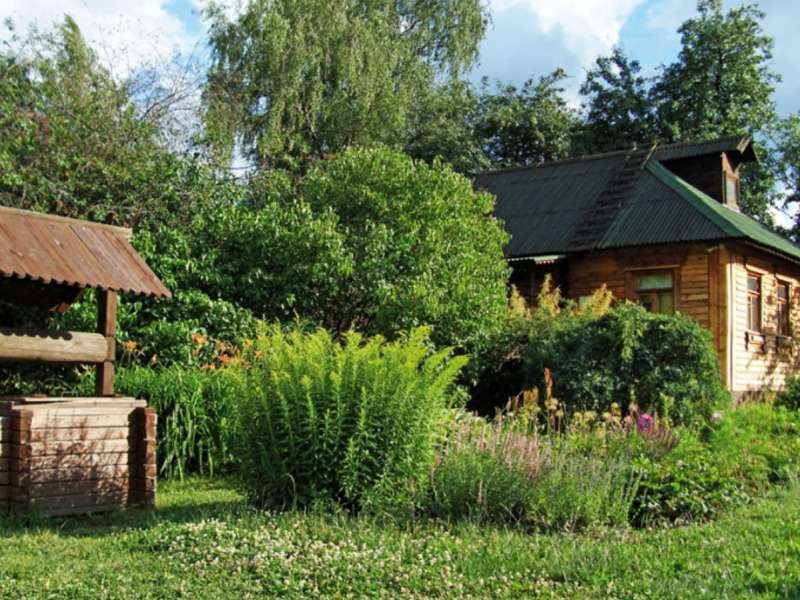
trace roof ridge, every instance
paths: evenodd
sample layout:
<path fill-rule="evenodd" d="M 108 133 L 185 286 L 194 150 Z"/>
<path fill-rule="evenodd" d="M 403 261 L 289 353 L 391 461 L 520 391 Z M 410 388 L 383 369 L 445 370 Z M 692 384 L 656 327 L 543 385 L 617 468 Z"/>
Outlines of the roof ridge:
<path fill-rule="evenodd" d="M 0 215 L 4 213 L 50 221 L 86 227 L 87 226 L 111 231 L 128 239 L 132 237 L 133 233 L 132 229 L 125 227 L 62 216 L 0 205 Z"/>
<path fill-rule="evenodd" d="M 508 173 L 542 169 L 567 164 L 609 158 L 628 154 L 632 149 L 620 150 L 603 153 L 598 153 L 587 155 L 582 155 L 553 161 L 549 161 L 536 165 L 511 167 L 481 172 L 475 177 L 477 178 Z"/>
<path fill-rule="evenodd" d="M 658 148 L 671 148 L 683 146 L 713 145 L 725 141 L 739 140 L 737 147 L 741 147 L 743 143 L 752 141 L 752 137 L 748 134 L 731 134 L 733 135 L 720 136 L 712 138 L 687 141 L 680 141 L 664 143 L 662 142 L 655 142 L 658 144 Z"/>
<path fill-rule="evenodd" d="M 646 147 L 651 149 L 651 157 L 661 151 L 684 147 L 711 145 L 718 144 L 724 141 L 738 140 L 737 149 L 741 152 L 753 140 L 749 134 L 722 136 L 699 140 L 671 142 L 667 143 L 655 140 L 646 144 L 634 145 L 628 148 L 606 152 L 579 155 L 562 159 L 544 162 L 537 165 L 519 166 L 497 169 L 481 172 L 475 178 L 495 175 L 554 167 L 566 164 L 596 160 L 629 154 L 634 151 L 641 150 Z"/>

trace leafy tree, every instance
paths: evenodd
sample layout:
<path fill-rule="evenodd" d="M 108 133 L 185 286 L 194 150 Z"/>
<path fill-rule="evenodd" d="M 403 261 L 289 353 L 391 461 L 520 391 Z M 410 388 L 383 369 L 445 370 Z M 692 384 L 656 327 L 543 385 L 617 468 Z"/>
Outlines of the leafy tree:
<path fill-rule="evenodd" d="M 411 156 L 431 163 L 437 158 L 449 164 L 458 172 L 469 174 L 475 174 L 488 169 L 491 165 L 485 153 L 477 134 L 477 130 L 480 124 L 480 96 L 469 82 L 458 80 L 453 80 L 443 85 L 432 88 L 427 92 L 422 101 L 418 102 L 412 111 L 410 119 L 408 137 L 404 145 L 405 152 Z"/>
<path fill-rule="evenodd" d="M 664 69 L 653 90 L 653 98 L 659 111 L 661 133 L 669 140 L 701 139 L 744 132 L 763 132 L 775 120 L 775 107 L 771 97 L 779 77 L 771 68 L 773 40 L 763 32 L 761 22 L 765 15 L 755 4 L 745 4 L 724 14 L 721 0 L 698 0 L 698 16 L 684 22 L 678 31 L 681 35 L 681 49 L 678 60 Z"/>
<path fill-rule="evenodd" d="M 508 236 L 491 216 L 493 198 L 473 191 L 470 181 L 446 167 L 426 164 L 386 148 L 349 150 L 329 161 L 320 161 L 307 175 L 291 183 L 281 176 L 259 177 L 233 202 L 221 202 L 202 208 L 185 231 L 168 228 L 140 237 L 138 246 L 171 290 L 198 291 L 213 300 L 231 302 L 259 317 L 286 322 L 296 318 L 319 324 L 341 334 L 352 327 L 363 333 L 391 336 L 422 324 L 432 325 L 434 342 L 473 350 L 499 325 L 505 312 L 507 269 L 502 250 Z M 164 307 L 147 309 L 152 317 L 168 322 L 181 316 Z M 188 297 L 186 306 L 196 306 L 199 302 Z"/>
<path fill-rule="evenodd" d="M 800 203 L 800 114 L 795 114 L 779 121 L 773 131 L 772 141 L 774 145 L 775 167 L 777 177 L 783 189 L 783 209 L 793 209 L 795 222 L 789 234 L 796 241 L 800 240 L 800 214 L 797 210 L 798 203 Z"/>
<path fill-rule="evenodd" d="M 615 48 L 610 55 L 599 57 L 580 88 L 580 93 L 584 98 L 583 106 L 585 122 L 579 136 L 579 144 L 584 153 L 606 152 L 628 148 L 634 143 L 643 144 L 652 142 L 656 136 L 655 117 L 650 100 L 650 81 L 641 74 L 641 66 L 639 62 L 630 58 L 619 48 Z"/>
<path fill-rule="evenodd" d="M 662 136 L 671 141 L 695 140 L 746 132 L 756 136 L 766 134 L 775 121 L 776 113 L 772 97 L 775 83 L 781 79 L 771 68 L 773 40 L 763 32 L 761 22 L 765 15 L 755 4 L 745 4 L 724 14 L 721 0 L 698 0 L 698 17 L 687 20 L 680 28 L 682 48 L 677 61 L 665 68 L 652 91 L 653 101 L 659 112 L 659 128 Z M 761 145 L 759 149 L 763 160 L 760 164 L 744 166 L 741 204 L 744 211 L 767 223 L 771 222 L 769 208 L 775 201 L 774 191 L 775 183 L 769 146 Z"/>
<path fill-rule="evenodd" d="M 487 79 L 483 81 L 480 103 L 480 112 L 476 135 L 481 143 L 488 159 L 495 167 L 529 166 L 562 158 L 568 155 L 572 138 L 578 123 L 576 112 L 570 109 L 562 95 L 564 89 L 559 85 L 567 75 L 563 70 L 559 69 L 537 80 L 527 80 L 520 89 L 510 85 L 504 86 L 499 85 L 495 93 L 489 92 Z"/>
<path fill-rule="evenodd" d="M 331 210 L 337 219 L 337 229 L 344 238 L 345 249 L 352 262 L 353 271 L 338 280 L 324 322 L 338 331 L 353 325 L 365 332 L 391 334 L 423 324 L 433 325 L 433 340 L 439 344 L 474 349 L 499 325 L 505 315 L 508 269 L 501 251 L 508 238 L 492 215 L 493 196 L 474 191 L 469 180 L 440 165 L 429 166 L 387 149 L 366 150 L 354 149 L 314 169 L 302 184 L 304 197 L 319 215 Z"/>
<path fill-rule="evenodd" d="M 327 1 L 323 0 L 251 0 L 239 18 L 229 21 L 220 5 L 209 8 L 212 62 L 205 94 L 207 133 L 215 157 L 220 164 L 228 164 L 239 141 L 245 155 L 256 163 L 298 167 L 303 158 L 324 156 L 349 146 L 382 142 L 394 144 L 403 141 L 410 107 L 424 95 L 436 77 L 456 76 L 474 63 L 487 18 L 480 0 L 420 0 L 371 2 L 364 0 Z"/>
<path fill-rule="evenodd" d="M 166 221 L 176 223 L 189 212 L 199 197 L 212 192 L 215 184 L 197 164 L 177 158 L 158 143 L 158 122 L 143 116 L 129 96 L 128 83 L 119 84 L 98 62 L 95 53 L 86 44 L 77 25 L 69 16 L 50 34 L 33 33 L 25 39 L 13 37 L 0 54 L 0 200 L 3 204 L 100 221 L 129 225 Z"/>

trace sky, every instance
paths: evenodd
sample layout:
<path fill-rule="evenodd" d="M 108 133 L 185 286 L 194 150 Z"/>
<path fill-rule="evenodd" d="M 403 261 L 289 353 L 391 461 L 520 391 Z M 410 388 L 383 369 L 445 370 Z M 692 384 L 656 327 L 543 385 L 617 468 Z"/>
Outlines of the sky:
<path fill-rule="evenodd" d="M 484 76 L 507 83 L 519 84 L 529 78 L 546 74 L 560 66 L 568 72 L 567 93 L 571 101 L 577 104 L 579 86 L 595 58 L 618 44 L 640 61 L 647 72 L 655 73 L 659 66 L 675 59 L 679 46 L 678 25 L 695 13 L 696 0 L 487 0 L 493 21 L 482 44 L 480 62 L 470 76 L 476 81 Z M 20 30 L 34 23 L 43 28 L 49 27 L 65 13 L 72 15 L 88 39 L 99 47 L 101 58 L 120 75 L 137 66 L 166 60 L 175 52 L 200 55 L 207 51 L 201 9 L 205 0 L 12 0 L 3 0 L 0 7 L 0 21 L 11 16 Z M 794 32 L 800 19 L 800 2 L 792 0 L 761 0 L 757 3 L 768 14 L 763 27 L 775 40 L 774 67 L 783 77 L 775 96 L 779 111 L 783 116 L 800 110 L 800 62 L 793 59 L 800 55 L 800 37 Z M 726 8 L 742 3 L 725 0 Z M 229 0 L 233 11 L 241 0 Z"/>

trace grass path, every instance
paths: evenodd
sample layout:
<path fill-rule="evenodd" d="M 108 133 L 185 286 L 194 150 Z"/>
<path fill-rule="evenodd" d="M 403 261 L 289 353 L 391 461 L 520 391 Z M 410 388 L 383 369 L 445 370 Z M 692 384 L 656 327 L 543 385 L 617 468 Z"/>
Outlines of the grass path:
<path fill-rule="evenodd" d="M 713 523 L 670 530 L 642 531 L 608 531 L 577 535 L 532 535 L 468 526 L 446 528 L 430 525 L 408 528 L 381 527 L 365 520 L 292 514 L 270 515 L 246 509 L 237 493 L 222 481 L 195 480 L 161 486 L 157 511 L 133 510 L 95 517 L 0 523 L 0 598 L 349 598 L 622 598 L 800 598 L 800 489 L 786 490 L 726 516 Z"/>

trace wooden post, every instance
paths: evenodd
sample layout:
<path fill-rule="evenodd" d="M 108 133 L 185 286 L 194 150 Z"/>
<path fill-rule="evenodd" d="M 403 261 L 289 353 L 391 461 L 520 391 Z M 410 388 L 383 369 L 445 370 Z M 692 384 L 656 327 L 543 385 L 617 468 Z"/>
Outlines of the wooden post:
<path fill-rule="evenodd" d="M 108 345 L 108 352 L 104 361 L 96 364 L 96 396 L 114 396 L 114 390 L 113 382 L 114 376 L 115 342 L 116 326 L 117 296 L 114 291 L 98 290 L 98 332 L 105 337 Z"/>

